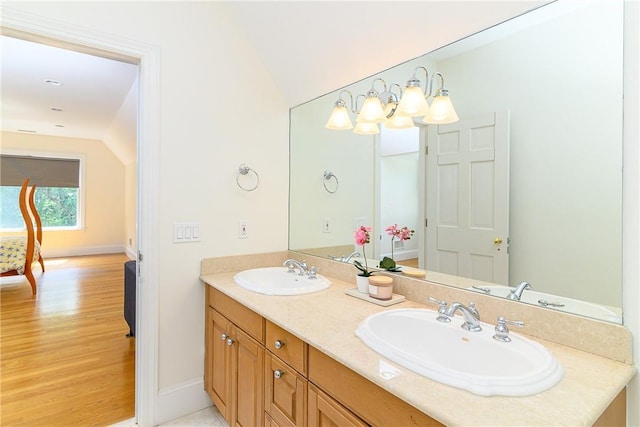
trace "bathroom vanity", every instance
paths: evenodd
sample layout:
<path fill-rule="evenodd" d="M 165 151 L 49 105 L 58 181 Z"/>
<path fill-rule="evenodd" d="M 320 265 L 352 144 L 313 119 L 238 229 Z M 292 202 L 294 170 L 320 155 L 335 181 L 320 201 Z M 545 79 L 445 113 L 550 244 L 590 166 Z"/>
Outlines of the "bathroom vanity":
<path fill-rule="evenodd" d="M 234 273 L 249 268 L 280 265 L 291 253 L 281 253 L 203 260 L 201 280 L 206 284 L 206 315 L 205 388 L 215 405 L 231 425 L 281 426 L 326 425 L 328 421 L 338 425 L 358 426 L 369 425 L 378 426 L 479 425 L 624 425 L 626 407 L 625 386 L 635 373 L 633 365 L 549 341 L 532 338 L 547 347 L 564 367 L 564 378 L 553 388 L 531 396 L 517 397 L 498 396 L 484 397 L 434 381 L 393 364 L 366 346 L 353 332 L 367 316 L 397 307 L 410 308 L 434 308 L 412 300 L 414 296 L 408 293 L 407 300 L 393 307 L 385 308 L 346 295 L 344 291 L 355 286 L 345 275 L 353 276 L 353 269 L 345 270 L 337 263 L 324 264 L 321 259 L 310 261 L 320 263 L 323 273 L 332 283 L 328 289 L 311 294 L 292 296 L 263 295 L 242 288 L 233 281 Z M 435 298 L 451 298 L 450 292 L 461 292 L 452 297 L 465 302 L 473 293 L 436 287 L 426 292 L 442 291 Z M 492 313 L 494 309 L 480 297 L 477 302 L 480 312 Z M 420 286 L 426 282 L 403 277 L 403 285 Z M 499 305 L 507 302 L 487 300 Z"/>

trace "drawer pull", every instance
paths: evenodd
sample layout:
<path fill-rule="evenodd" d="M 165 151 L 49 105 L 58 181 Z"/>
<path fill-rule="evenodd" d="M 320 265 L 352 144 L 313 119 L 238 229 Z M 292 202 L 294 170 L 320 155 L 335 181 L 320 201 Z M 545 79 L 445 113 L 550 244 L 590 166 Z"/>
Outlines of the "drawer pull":
<path fill-rule="evenodd" d="M 274 344 L 275 348 L 277 349 L 281 349 L 285 344 L 284 342 L 280 340 L 276 340 Z"/>
<path fill-rule="evenodd" d="M 227 338 L 226 343 L 229 347 L 230 346 L 234 343 L 234 340 L 231 338 Z"/>
<path fill-rule="evenodd" d="M 222 341 L 226 341 L 226 340 L 228 337 L 229 336 L 225 333 L 222 333 L 221 335 L 221 339 Z"/>
<path fill-rule="evenodd" d="M 275 370 L 274 373 L 274 378 L 276 379 L 280 379 L 285 373 L 285 371 L 283 370 Z"/>

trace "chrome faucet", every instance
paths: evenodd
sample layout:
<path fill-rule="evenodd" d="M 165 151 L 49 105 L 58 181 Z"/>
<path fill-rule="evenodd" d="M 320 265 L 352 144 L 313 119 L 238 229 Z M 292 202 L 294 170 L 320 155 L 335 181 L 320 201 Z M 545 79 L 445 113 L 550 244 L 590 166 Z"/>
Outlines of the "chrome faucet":
<path fill-rule="evenodd" d="M 299 271 L 298 275 L 303 276 L 308 273 L 307 272 L 308 267 L 305 261 L 300 262 L 294 259 L 288 259 L 284 261 L 282 265 L 288 267 L 288 272 L 291 273 L 295 273 L 295 267 L 298 267 Z"/>
<path fill-rule="evenodd" d="M 456 311 L 460 310 L 462 312 L 464 319 L 464 323 L 460 326 L 464 329 L 471 332 L 476 332 L 483 331 L 479 322 L 480 318 L 479 313 L 475 307 L 474 302 L 470 303 L 468 307 L 458 302 L 454 302 L 448 306 L 443 314 L 451 318 L 453 317 Z"/>
<path fill-rule="evenodd" d="M 507 296 L 506 298 L 511 300 L 520 301 L 523 292 L 527 289 L 532 289 L 531 285 L 527 282 L 524 281 L 519 283 L 515 289 L 511 290 L 511 291 Z"/>
<path fill-rule="evenodd" d="M 356 257 L 360 257 L 360 253 L 357 251 L 352 252 L 352 253 L 345 257 L 344 255 L 341 260 L 341 261 L 346 262 L 348 263 L 352 258 Z"/>

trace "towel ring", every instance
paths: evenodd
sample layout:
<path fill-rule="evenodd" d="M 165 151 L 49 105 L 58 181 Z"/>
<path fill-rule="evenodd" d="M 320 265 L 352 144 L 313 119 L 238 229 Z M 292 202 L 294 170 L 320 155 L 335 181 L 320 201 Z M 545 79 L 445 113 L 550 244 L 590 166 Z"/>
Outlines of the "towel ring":
<path fill-rule="evenodd" d="M 339 182 L 337 178 L 331 171 L 327 170 L 325 170 L 323 174 L 323 185 L 326 191 L 331 194 L 336 193 L 339 187 Z M 333 178 L 335 181 L 335 189 L 332 190 L 327 187 L 327 182 L 331 180 Z"/>
<path fill-rule="evenodd" d="M 260 179 L 258 173 L 254 170 L 245 164 L 240 164 L 236 178 L 237 185 L 243 190 L 249 192 L 255 190 L 259 185 Z M 240 175 L 246 175 L 252 171 L 256 178 L 256 184 L 252 187 L 244 187 L 240 182 Z"/>

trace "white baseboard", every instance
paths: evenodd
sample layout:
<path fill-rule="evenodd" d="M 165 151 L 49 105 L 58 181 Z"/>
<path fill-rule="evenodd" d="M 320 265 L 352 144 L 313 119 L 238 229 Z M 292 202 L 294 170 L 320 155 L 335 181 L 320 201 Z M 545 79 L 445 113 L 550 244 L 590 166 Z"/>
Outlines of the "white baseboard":
<path fill-rule="evenodd" d="M 130 260 L 135 260 L 137 259 L 137 255 L 135 251 L 132 249 L 128 247 L 127 247 L 125 251 L 126 255 L 128 256 Z"/>
<path fill-rule="evenodd" d="M 212 404 L 211 400 L 205 391 L 203 379 L 194 379 L 194 380 L 182 383 L 178 385 L 160 390 L 158 395 L 155 419 L 156 424 L 166 423 L 198 411 L 211 406 Z"/>
<path fill-rule="evenodd" d="M 124 253 L 128 251 L 123 245 L 113 245 L 111 246 L 76 247 L 49 249 L 42 249 L 42 255 L 44 259 L 53 258 L 77 256 L 92 255 L 118 253 Z M 135 259 L 135 255 L 134 257 L 131 259 Z"/>

